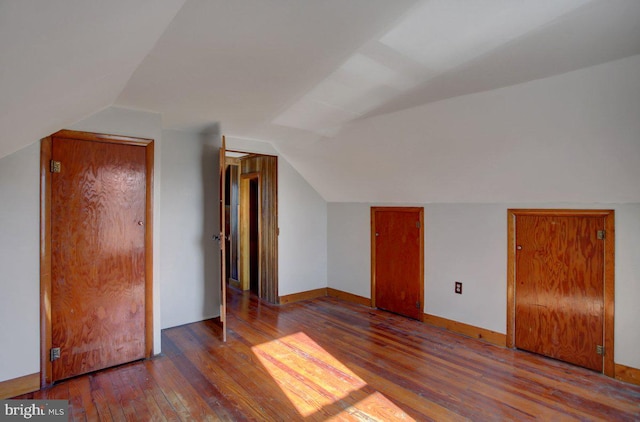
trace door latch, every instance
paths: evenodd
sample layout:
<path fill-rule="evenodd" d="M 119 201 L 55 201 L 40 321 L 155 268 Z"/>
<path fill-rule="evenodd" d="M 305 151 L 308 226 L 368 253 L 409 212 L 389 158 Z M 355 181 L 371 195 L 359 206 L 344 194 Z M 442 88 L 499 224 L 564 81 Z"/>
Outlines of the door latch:
<path fill-rule="evenodd" d="M 50 351 L 50 361 L 52 362 L 60 358 L 61 354 L 61 350 L 58 346 L 57 348 L 52 348 Z"/>

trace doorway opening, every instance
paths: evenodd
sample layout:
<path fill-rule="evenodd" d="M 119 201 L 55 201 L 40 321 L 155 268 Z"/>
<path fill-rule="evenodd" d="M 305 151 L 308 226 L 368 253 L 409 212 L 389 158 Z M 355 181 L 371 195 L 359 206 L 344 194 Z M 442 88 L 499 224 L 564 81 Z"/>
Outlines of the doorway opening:
<path fill-rule="evenodd" d="M 226 192 L 230 193 L 226 204 L 227 224 L 225 230 L 228 251 L 229 284 L 243 291 L 250 291 L 270 303 L 278 303 L 278 277 L 277 258 L 278 254 L 277 197 L 277 157 L 236 151 L 226 151 Z"/>
<path fill-rule="evenodd" d="M 258 182 L 260 178 L 251 178 L 249 181 L 249 236 L 249 241 L 250 245 L 249 250 L 249 269 L 250 267 L 249 283 L 250 291 L 259 296 L 259 238 L 259 217 L 260 213 L 259 206 L 259 199 L 260 195 Z"/>

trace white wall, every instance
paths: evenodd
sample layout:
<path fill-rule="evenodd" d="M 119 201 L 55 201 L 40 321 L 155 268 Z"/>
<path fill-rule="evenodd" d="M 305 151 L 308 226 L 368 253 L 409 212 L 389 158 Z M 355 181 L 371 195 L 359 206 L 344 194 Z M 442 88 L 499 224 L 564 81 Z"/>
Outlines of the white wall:
<path fill-rule="evenodd" d="M 227 137 L 227 149 L 259 153 L 278 156 L 278 224 L 281 232 L 278 241 L 278 270 L 279 288 L 278 292 L 280 296 L 327 287 L 327 205 L 325 201 L 277 151 L 268 143 Z"/>
<path fill-rule="evenodd" d="M 585 203 L 640 203 L 640 96 L 640 55 L 624 59 L 548 78 L 486 92 L 453 98 L 390 114 L 355 121 L 336 136 L 313 143 L 283 144 L 277 146 L 291 163 L 328 202 L 491 203 L 525 202 L 546 203 L 564 202 Z"/>
<path fill-rule="evenodd" d="M 615 219 L 616 223 L 616 250 L 615 281 L 616 285 L 615 296 L 615 362 L 636 368 L 640 368 L 640 309 L 640 248 L 640 204 L 627 204 L 613 207 L 616 211 Z"/>
<path fill-rule="evenodd" d="M 109 107 L 73 125 L 70 129 L 74 130 L 145 138 L 154 140 L 154 186 L 153 217 L 154 223 L 153 234 L 154 238 L 153 247 L 153 269 L 154 277 L 153 294 L 154 307 L 153 311 L 154 337 L 154 353 L 161 353 L 160 293 L 159 274 L 160 251 L 161 197 L 160 187 L 161 183 L 161 173 L 160 168 L 161 155 L 162 119 L 160 114 L 115 107 Z"/>
<path fill-rule="evenodd" d="M 40 322 L 39 219 L 39 179 L 40 143 L 36 142 L 25 148 L 0 159 L 0 336 L 2 347 L 0 347 L 0 381 L 40 372 Z"/>
<path fill-rule="evenodd" d="M 279 295 L 282 296 L 294 293 L 327 287 L 327 203 L 319 195 L 281 155 L 278 159 L 278 222 L 280 230 L 279 243 Z"/>
<path fill-rule="evenodd" d="M 638 258 L 640 247 L 640 204 L 554 204 L 423 204 L 425 211 L 425 287 L 424 312 L 430 314 L 506 334 L 507 208 L 579 208 L 614 209 L 616 221 L 615 362 L 640 369 L 640 309 L 637 305 L 640 300 L 640 266 Z M 329 254 L 328 269 L 328 286 L 370 298 L 370 207 L 386 204 L 364 204 L 330 203 L 328 207 L 328 242 Z M 463 295 L 454 294 L 454 280 L 463 282 Z"/>
<path fill-rule="evenodd" d="M 219 252 L 218 245 L 211 236 L 219 232 L 219 209 L 218 162 L 219 138 L 214 140 L 196 133 L 176 131 L 164 131 L 162 135 L 162 161 L 163 182 L 161 188 L 161 204 L 163 219 L 160 227 L 162 243 L 160 247 L 160 290 L 162 306 L 161 325 L 162 329 L 218 316 L 220 300 Z"/>
<path fill-rule="evenodd" d="M 328 203 L 328 210 L 328 286 L 346 292 L 371 299 L 371 275 L 370 206 L 366 204 L 342 203 Z"/>
<path fill-rule="evenodd" d="M 506 332 L 507 213 L 505 205 L 469 204 L 430 204 L 425 209 L 425 312 L 450 319 L 504 333 Z M 463 294 L 459 295 L 454 293 L 454 281 L 463 282 Z"/>

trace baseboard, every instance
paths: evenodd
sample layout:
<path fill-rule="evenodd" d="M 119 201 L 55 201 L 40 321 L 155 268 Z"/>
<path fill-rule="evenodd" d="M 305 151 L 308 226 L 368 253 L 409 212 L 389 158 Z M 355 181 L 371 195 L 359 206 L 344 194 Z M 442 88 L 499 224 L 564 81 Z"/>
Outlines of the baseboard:
<path fill-rule="evenodd" d="M 314 299 L 320 297 L 327 297 L 327 288 L 321 288 L 319 289 L 311 290 L 293 294 L 282 296 L 279 297 L 279 304 L 286 304 L 305 300 Z"/>
<path fill-rule="evenodd" d="M 40 372 L 0 382 L 0 399 L 5 399 L 10 398 L 31 392 L 36 391 L 40 389 Z"/>
<path fill-rule="evenodd" d="M 616 379 L 633 384 L 640 385 L 640 369 L 619 364 L 615 364 L 615 379 Z"/>
<path fill-rule="evenodd" d="M 500 333 L 466 324 L 440 317 L 428 314 L 423 314 L 423 322 L 434 326 L 444 328 L 450 331 L 467 336 L 479 339 L 499 346 L 506 347 L 506 335 Z"/>
<path fill-rule="evenodd" d="M 438 327 L 444 328 L 453 332 L 485 341 L 499 346 L 506 347 L 506 335 L 489 330 L 440 317 L 428 314 L 423 314 L 422 322 Z M 349 302 L 371 307 L 371 299 L 335 289 L 331 288 L 322 288 L 293 294 L 280 297 L 280 304 L 285 304 L 328 296 L 340 299 Z"/>
<path fill-rule="evenodd" d="M 327 288 L 327 294 L 328 296 L 337 298 L 345 301 L 354 303 L 366 306 L 371 307 L 371 299 L 360 296 L 350 293 L 331 288 Z"/>
<path fill-rule="evenodd" d="M 321 288 L 319 289 L 311 290 L 284 296 L 280 296 L 279 301 L 280 304 L 286 304 L 306 300 L 314 299 L 320 297 L 324 297 L 328 296 L 340 299 L 349 302 L 366 306 L 371 307 L 371 299 L 360 296 L 350 293 L 331 288 Z"/>

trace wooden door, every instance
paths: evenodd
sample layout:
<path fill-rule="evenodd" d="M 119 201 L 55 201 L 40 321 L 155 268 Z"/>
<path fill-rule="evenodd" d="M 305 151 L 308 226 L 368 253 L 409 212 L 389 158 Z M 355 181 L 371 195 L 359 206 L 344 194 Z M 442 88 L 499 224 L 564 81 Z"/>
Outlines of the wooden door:
<path fill-rule="evenodd" d="M 52 362 L 52 381 L 58 380 L 143 358 L 146 353 L 146 310 L 146 222 L 147 210 L 146 149 L 141 146 L 73 139 L 53 136 L 51 158 L 60 163 L 60 171 L 51 173 L 51 346 L 60 349 L 60 357 Z"/>
<path fill-rule="evenodd" d="M 226 271 L 226 238 L 225 234 L 226 222 L 225 210 L 226 198 L 226 173 L 225 169 L 226 161 L 226 141 L 225 136 L 222 136 L 221 147 L 219 151 L 219 195 L 220 203 L 219 207 L 220 223 L 220 233 L 218 236 L 218 240 L 220 247 L 220 266 L 221 270 L 220 279 L 220 318 L 222 325 L 223 342 L 226 342 L 227 331 L 226 310 L 226 286 L 227 282 Z"/>
<path fill-rule="evenodd" d="M 372 207 L 371 212 L 372 236 L 372 298 L 373 306 L 416 319 L 421 320 L 423 311 L 423 274 L 424 270 L 423 215 L 423 208 Z"/>
<path fill-rule="evenodd" d="M 515 343 L 516 347 L 565 361 L 601 372 L 603 368 L 603 357 L 598 351 L 598 346 L 603 346 L 604 266 L 604 242 L 597 233 L 604 233 L 604 216 L 544 216 L 518 215 L 516 219 L 516 240 Z"/>

